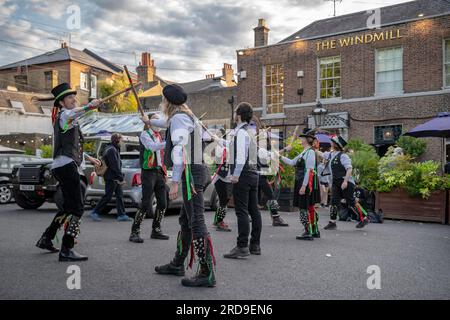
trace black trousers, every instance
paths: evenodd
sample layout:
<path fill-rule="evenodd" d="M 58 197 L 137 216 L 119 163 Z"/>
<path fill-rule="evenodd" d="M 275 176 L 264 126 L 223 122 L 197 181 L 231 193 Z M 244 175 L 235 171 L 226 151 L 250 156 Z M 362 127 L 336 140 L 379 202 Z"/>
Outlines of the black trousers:
<path fill-rule="evenodd" d="M 229 195 L 228 188 L 230 184 L 218 179 L 215 184 L 215 189 L 217 193 L 219 200 L 220 207 L 224 208 L 228 206 L 227 205 L 229 200 Z"/>
<path fill-rule="evenodd" d="M 72 215 L 81 218 L 84 212 L 84 204 L 85 194 L 81 184 L 80 176 L 77 166 L 73 161 L 65 166 L 53 169 L 52 172 L 58 182 L 63 194 L 63 209 L 57 212 L 52 221 L 49 227 L 45 230 L 44 235 L 51 240 L 54 239 L 58 230 L 63 224 L 67 216 Z M 71 248 L 73 245 L 74 239 L 69 237 L 68 235 L 64 235 L 63 240 L 63 244 L 67 247 Z"/>
<path fill-rule="evenodd" d="M 354 191 L 355 186 L 353 183 L 349 182 L 347 184 L 347 188 L 343 190 L 342 190 L 341 186 L 344 180 L 345 179 L 333 179 L 332 187 L 331 192 L 331 204 L 334 206 L 339 206 L 342 199 L 346 200 L 347 205 L 354 207 L 355 206 L 355 202 Z"/>
<path fill-rule="evenodd" d="M 152 170 L 141 170 L 142 188 L 142 193 L 141 210 L 148 214 L 151 203 L 151 199 L 154 193 L 157 201 L 157 209 L 161 210 L 165 210 L 167 207 L 167 189 L 165 177 L 164 173 L 158 169 Z"/>
<path fill-rule="evenodd" d="M 183 202 L 183 206 L 180 214 L 179 221 L 181 228 L 182 238 L 200 238 L 208 236 L 208 231 L 206 226 L 204 214 L 204 202 L 203 193 L 206 186 L 207 178 L 207 167 L 204 165 L 192 164 L 191 169 L 195 194 L 192 189 L 192 198 L 188 200 L 186 181 L 185 175 L 183 172 L 182 184 Z"/>
<path fill-rule="evenodd" d="M 105 194 L 100 200 L 97 204 L 93 211 L 97 213 L 103 212 L 112 198 L 113 194 L 115 194 L 116 200 L 116 204 L 117 212 L 118 216 L 126 214 L 125 209 L 123 198 L 123 193 L 122 186 L 115 180 L 105 180 Z"/>
<path fill-rule="evenodd" d="M 260 240 L 262 225 L 261 215 L 258 208 L 258 173 L 255 171 L 243 171 L 240 176 L 238 182 L 233 187 L 233 194 L 238 227 L 237 247 L 248 247 L 249 241 L 250 227 L 249 214 L 252 220 L 251 235 L 250 244 L 259 244 Z"/>
<path fill-rule="evenodd" d="M 268 179 L 268 177 L 264 175 L 259 175 L 258 190 L 258 202 L 261 203 L 263 192 L 267 199 L 268 200 L 276 200 L 274 193 L 271 186 L 270 185 Z"/>

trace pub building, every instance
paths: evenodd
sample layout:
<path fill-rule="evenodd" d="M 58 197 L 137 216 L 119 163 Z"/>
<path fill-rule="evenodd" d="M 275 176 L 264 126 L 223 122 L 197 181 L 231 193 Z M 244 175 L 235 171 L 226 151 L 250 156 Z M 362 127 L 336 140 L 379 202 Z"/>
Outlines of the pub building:
<path fill-rule="evenodd" d="M 237 93 L 238 102 L 245 101 L 254 105 L 265 125 L 278 129 L 286 138 L 297 125 L 312 128 L 319 127 L 329 132 L 342 135 L 345 139 L 360 138 L 375 147 L 379 155 L 384 155 L 389 146 L 393 145 L 402 133 L 435 117 L 439 112 L 450 111 L 450 1 L 438 0 L 419 0 L 372 10 L 349 14 L 316 21 L 276 44 L 268 44 L 269 29 L 264 19 L 260 19 L 255 31 L 255 47 L 237 50 L 237 62 L 239 82 Z M 450 161 L 450 140 L 443 148 L 442 139 L 428 138 L 426 154 L 420 160 L 425 160 Z"/>

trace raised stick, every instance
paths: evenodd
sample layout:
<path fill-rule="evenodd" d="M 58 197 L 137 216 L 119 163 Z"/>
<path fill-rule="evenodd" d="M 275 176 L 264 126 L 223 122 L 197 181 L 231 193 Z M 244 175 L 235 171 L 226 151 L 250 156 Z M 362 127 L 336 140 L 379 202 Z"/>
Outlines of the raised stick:
<path fill-rule="evenodd" d="M 125 64 L 124 69 L 125 71 L 129 82 L 131 87 L 132 87 L 132 91 L 135 98 L 137 102 L 138 108 L 141 115 L 142 116 L 146 115 L 145 114 L 136 90 L 133 85 L 133 82 L 130 74 L 126 65 Z"/>

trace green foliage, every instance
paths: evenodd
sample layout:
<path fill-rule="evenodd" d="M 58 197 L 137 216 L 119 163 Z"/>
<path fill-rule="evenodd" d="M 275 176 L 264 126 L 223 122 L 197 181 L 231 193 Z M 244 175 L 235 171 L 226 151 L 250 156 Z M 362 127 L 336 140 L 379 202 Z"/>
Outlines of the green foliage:
<path fill-rule="evenodd" d="M 349 140 L 347 145 L 346 148 L 355 152 L 360 151 L 372 152 L 372 153 L 376 154 L 375 149 L 370 145 L 363 142 L 363 140 L 358 138 L 359 139 L 351 139 Z"/>
<path fill-rule="evenodd" d="M 40 148 L 41 151 L 42 149 L 42 158 L 52 158 L 53 154 L 52 145 L 42 145 Z"/>
<path fill-rule="evenodd" d="M 94 141 L 88 141 L 83 143 L 83 151 L 92 156 L 95 156 L 96 148 L 96 142 Z"/>
<path fill-rule="evenodd" d="M 35 149 L 34 149 L 30 147 L 26 147 L 24 148 L 25 154 L 26 155 L 35 155 Z"/>
<path fill-rule="evenodd" d="M 119 113 L 126 112 L 137 112 L 138 108 L 136 99 L 132 93 L 128 94 L 129 95 L 123 94 L 118 96 L 110 100 L 106 103 L 109 112 Z M 112 83 L 105 81 L 100 81 L 99 84 L 100 97 L 103 98 L 125 88 L 129 87 L 128 77 L 124 74 L 119 77 L 115 79 Z"/>
<path fill-rule="evenodd" d="M 416 163 L 412 161 L 413 157 L 410 154 L 394 156 L 392 146 L 386 155 L 379 162 L 379 179 L 376 183 L 377 190 L 381 192 L 389 192 L 396 188 L 401 188 L 405 190 L 412 196 L 420 196 L 425 199 L 429 197 L 433 191 L 445 189 L 450 187 L 450 180 L 449 175 L 441 176 L 439 174 L 440 162 L 430 161 Z"/>
<path fill-rule="evenodd" d="M 397 145 L 403 149 L 404 153 L 409 155 L 415 158 L 421 156 L 426 150 L 426 142 L 422 139 L 420 139 L 408 136 L 402 136 L 397 140 Z"/>
<path fill-rule="evenodd" d="M 352 151 L 349 154 L 352 161 L 353 171 L 353 176 L 356 182 L 362 187 L 372 191 L 376 189 L 376 183 L 378 179 L 378 169 L 379 157 L 376 152 L 374 148 L 370 145 L 364 143 L 362 139 L 350 139 L 346 148 Z"/>
<path fill-rule="evenodd" d="M 285 171 L 280 173 L 282 178 L 281 183 L 281 187 L 286 188 L 292 188 L 294 187 L 295 179 L 295 168 L 291 166 L 281 164 L 283 165 L 284 170 Z M 285 154 L 285 156 L 291 159 L 295 158 L 298 155 L 303 151 L 303 148 L 301 144 L 299 139 L 296 139 L 292 144 L 292 150 Z M 293 138 L 289 137 L 286 142 L 287 146 L 288 145 L 292 142 Z"/>
<path fill-rule="evenodd" d="M 440 166 L 440 162 L 430 161 L 424 161 L 426 162 L 413 163 L 411 167 L 412 174 L 408 178 L 404 187 L 404 188 L 410 195 L 415 196 L 419 196 L 419 195 L 423 198 L 428 198 L 433 190 L 440 190 L 444 188 L 445 182 L 445 178 L 438 175 L 438 173 Z"/>

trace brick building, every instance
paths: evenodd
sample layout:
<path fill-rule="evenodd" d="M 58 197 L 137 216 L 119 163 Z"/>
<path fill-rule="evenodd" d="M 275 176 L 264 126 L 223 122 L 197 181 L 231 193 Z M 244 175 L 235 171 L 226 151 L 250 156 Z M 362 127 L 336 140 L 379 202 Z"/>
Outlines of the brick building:
<path fill-rule="evenodd" d="M 98 82 L 103 81 L 113 81 L 115 77 L 123 73 L 123 68 L 99 56 L 88 49 L 80 50 L 70 47 L 64 42 L 59 49 L 0 67 L 0 88 L 4 89 L 10 86 L 16 87 L 19 91 L 23 91 L 39 93 L 49 93 L 52 88 L 61 83 L 66 82 L 70 84 L 72 88 L 77 90 L 77 96 L 81 104 L 87 103 L 90 99 L 98 97 L 99 93 Z"/>
<path fill-rule="evenodd" d="M 250 102 L 256 109 L 266 124 L 283 132 L 285 136 L 297 125 L 316 127 L 312 113 L 319 103 L 328 111 L 322 128 L 349 138 L 361 138 L 367 143 L 373 144 L 381 155 L 404 132 L 430 119 L 442 111 L 450 111 L 450 2 L 442 0 L 418 0 L 365 12 L 360 12 L 316 21 L 278 43 L 268 45 L 269 29 L 262 18 L 255 30 L 255 48 L 237 50 L 239 82 L 237 90 L 237 100 Z M 428 149 L 424 159 L 443 160 L 441 139 L 427 139 Z M 381 24 L 372 29 L 373 22 L 381 17 Z M 447 162 L 450 155 L 449 141 L 447 142 Z"/>

